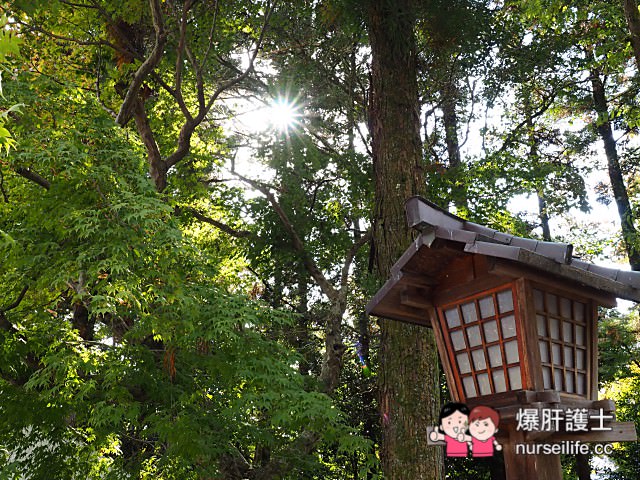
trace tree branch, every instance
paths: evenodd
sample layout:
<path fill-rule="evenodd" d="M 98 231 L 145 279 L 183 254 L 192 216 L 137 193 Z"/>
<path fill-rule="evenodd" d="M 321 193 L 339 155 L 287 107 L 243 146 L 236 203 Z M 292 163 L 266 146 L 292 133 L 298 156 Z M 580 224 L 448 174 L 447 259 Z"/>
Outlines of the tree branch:
<path fill-rule="evenodd" d="M 25 167 L 18 167 L 15 171 L 20 175 L 25 178 L 35 183 L 48 190 L 51 185 L 49 181 L 37 173 Z"/>
<path fill-rule="evenodd" d="M 247 77 L 253 69 L 255 60 L 261 47 L 269 22 L 277 1 L 275 0 L 267 9 L 261 31 L 254 50 L 251 55 L 249 60 L 249 64 L 243 73 L 219 86 L 209 99 L 207 103 L 206 110 L 208 112 L 213 104 L 220 95 L 225 91 L 239 83 Z"/>
<path fill-rule="evenodd" d="M 74 43 L 78 45 L 87 46 L 107 46 L 117 51 L 123 52 L 123 49 L 120 48 L 112 43 L 105 40 L 100 40 L 90 41 L 82 40 L 75 38 L 58 35 L 47 31 L 39 27 L 18 20 L 10 22 L 20 25 L 33 32 L 37 32 L 47 36 L 54 39 L 66 41 Z"/>
<path fill-rule="evenodd" d="M 320 438 L 320 434 L 305 430 L 279 455 L 275 457 L 264 466 L 247 472 L 247 477 L 251 480 L 268 480 L 276 478 L 282 478 L 291 468 L 291 458 L 295 458 L 299 459 L 301 455 L 307 455 L 311 454 Z"/>
<path fill-rule="evenodd" d="M 303 241 L 299 236 L 288 216 L 278 201 L 268 187 L 261 183 L 243 176 L 237 172 L 232 168 L 231 172 L 239 179 L 262 193 L 267 199 L 277 214 L 290 237 L 294 248 L 302 258 L 304 265 L 311 276 L 316 282 L 323 292 L 331 301 L 336 302 L 340 300 L 340 292 L 334 288 L 305 249 Z"/>
<path fill-rule="evenodd" d="M 164 48 L 167 42 L 168 35 L 164 28 L 160 3 L 160 0 L 148 0 L 152 14 L 155 33 L 155 45 L 150 55 L 137 70 L 126 94 L 115 121 L 121 126 L 124 126 L 129 118 L 140 89 L 144 80 L 152 71 L 160 61 L 164 53 Z"/>
<path fill-rule="evenodd" d="M 192 216 L 201 221 L 210 224 L 214 226 L 220 230 L 234 237 L 239 238 L 245 238 L 251 236 L 252 232 L 245 230 L 237 230 L 202 213 L 193 208 L 190 207 L 185 209 L 185 211 L 189 212 Z M 177 214 L 181 211 L 181 207 L 177 207 Z"/>
<path fill-rule="evenodd" d="M 197 91 L 199 107 L 199 111 L 197 117 L 190 119 L 188 116 L 180 131 L 177 149 L 164 160 L 165 167 L 167 171 L 173 166 L 183 159 L 189 153 L 190 147 L 190 141 L 195 129 L 204 119 L 211 109 L 213 105 L 222 93 L 236 85 L 248 77 L 253 69 L 254 63 L 263 42 L 267 27 L 276 2 L 274 1 L 268 8 L 266 12 L 262 28 L 254 50 L 250 58 L 249 64 L 244 72 L 219 86 L 205 103 L 203 82 L 201 76 L 201 71 L 197 68 L 196 73 Z M 191 56 L 189 50 L 185 48 L 187 55 Z"/>
<path fill-rule="evenodd" d="M 15 301 L 5 307 L 1 308 L 0 311 L 4 312 L 5 313 L 10 310 L 17 308 L 20 304 L 24 298 L 27 292 L 29 287 L 28 286 L 24 286 L 20 293 Z"/>
<path fill-rule="evenodd" d="M 349 275 L 349 270 L 355 256 L 362 246 L 366 244 L 370 239 L 372 234 L 371 230 L 369 230 L 355 242 L 347 253 L 344 264 L 342 268 L 340 282 L 341 290 L 346 287 L 348 281 Z"/>
<path fill-rule="evenodd" d="M 162 192 L 166 186 L 166 178 L 167 168 L 165 163 L 162 158 L 152 130 L 147 117 L 143 101 L 140 98 L 134 97 L 134 108 L 133 112 L 136 125 L 139 134 L 147 151 L 148 156 L 149 170 L 150 175 L 156 186 L 157 192 Z"/>
<path fill-rule="evenodd" d="M 0 309 L 0 329 L 1 329 L 7 332 L 14 333 L 17 331 L 14 325 L 8 320 L 6 316 L 6 312 L 18 307 L 24 298 L 29 287 L 25 286 L 21 291 L 16 300 L 7 306 Z"/>
<path fill-rule="evenodd" d="M 174 80 L 175 82 L 175 94 L 174 96 L 183 114 L 188 121 L 191 121 L 193 118 L 187 107 L 182 94 L 182 75 L 184 66 L 183 63 L 183 59 L 186 47 L 187 14 L 193 5 L 193 1 L 186 1 L 183 7 L 180 23 L 178 44 L 176 54 L 176 60 Z M 198 71 L 195 75 L 199 76 Z"/>
<path fill-rule="evenodd" d="M 202 71 L 205 67 L 208 59 L 209 54 L 213 45 L 213 38 L 217 22 L 218 13 L 219 9 L 218 0 L 214 0 L 214 5 L 212 9 L 213 11 L 213 17 L 211 27 L 209 34 L 207 48 L 203 56 L 202 61 L 199 66 L 196 70 Z"/>
<path fill-rule="evenodd" d="M 527 125 L 528 123 L 544 114 L 551 106 L 556 98 L 557 92 L 553 91 L 547 99 L 547 101 L 543 103 L 540 109 L 533 113 L 525 119 L 520 122 L 515 128 L 511 130 L 498 152 L 504 152 L 507 148 L 511 146 L 513 141 L 523 127 Z"/>
<path fill-rule="evenodd" d="M 321 436 L 316 433 L 305 430 L 293 441 L 276 456 L 263 466 L 257 467 L 252 467 L 244 456 L 237 448 L 233 447 L 230 452 L 222 456 L 219 466 L 224 478 L 230 480 L 270 480 L 276 478 L 281 478 L 292 469 L 291 459 L 295 458 L 299 459 L 301 455 L 309 455 L 314 449 Z"/>
<path fill-rule="evenodd" d="M 65 0 L 60 0 L 60 3 L 64 4 L 71 7 L 75 7 L 92 9 L 96 9 L 98 8 L 94 5 L 90 5 L 86 4 L 76 3 Z"/>
<path fill-rule="evenodd" d="M 96 97 L 100 105 L 102 106 L 103 110 L 107 112 L 111 117 L 115 119 L 117 117 L 117 113 L 105 104 L 103 100 L 101 95 L 100 80 L 101 69 L 102 63 L 102 54 L 101 49 L 98 54 L 98 58 L 99 58 L 96 75 Z"/>
<path fill-rule="evenodd" d="M 0 192 L 2 193 L 3 199 L 5 203 L 9 203 L 9 197 L 5 189 L 4 184 L 4 175 L 1 169 L 0 170 Z"/>

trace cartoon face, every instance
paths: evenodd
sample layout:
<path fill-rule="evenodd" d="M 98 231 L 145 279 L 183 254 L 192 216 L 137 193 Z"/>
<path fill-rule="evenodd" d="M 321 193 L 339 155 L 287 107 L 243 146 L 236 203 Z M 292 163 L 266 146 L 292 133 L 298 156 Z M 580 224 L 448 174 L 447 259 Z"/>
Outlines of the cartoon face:
<path fill-rule="evenodd" d="M 468 422 L 468 416 L 464 414 L 459 411 L 456 411 L 447 417 L 442 418 L 441 424 L 440 426 L 444 433 L 449 436 L 455 438 L 461 433 L 464 433 L 466 430 Z"/>
<path fill-rule="evenodd" d="M 485 441 L 492 437 L 497 429 L 490 417 L 483 419 L 477 419 L 471 422 L 469 426 L 469 432 L 471 436 L 481 441 Z"/>

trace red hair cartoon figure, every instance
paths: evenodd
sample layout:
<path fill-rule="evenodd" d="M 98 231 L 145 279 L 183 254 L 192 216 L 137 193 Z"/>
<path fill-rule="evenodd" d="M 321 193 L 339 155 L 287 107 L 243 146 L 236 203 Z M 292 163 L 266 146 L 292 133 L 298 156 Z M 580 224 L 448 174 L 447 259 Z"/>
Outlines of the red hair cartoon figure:
<path fill-rule="evenodd" d="M 495 440 L 495 434 L 498 430 L 499 418 L 499 413 L 491 407 L 483 406 L 479 406 L 472 409 L 469 415 L 469 425 L 468 429 L 471 437 L 466 437 L 470 442 L 472 457 L 489 457 L 493 456 L 495 450 L 500 451 L 503 447 Z"/>
<path fill-rule="evenodd" d="M 468 424 L 469 407 L 461 403 L 455 403 L 451 402 L 444 405 L 441 410 L 439 418 L 439 424 L 436 430 L 431 431 L 429 438 L 432 442 L 443 441 L 446 443 L 445 452 L 448 457 L 466 457 L 468 452 L 468 447 L 465 434 Z"/>

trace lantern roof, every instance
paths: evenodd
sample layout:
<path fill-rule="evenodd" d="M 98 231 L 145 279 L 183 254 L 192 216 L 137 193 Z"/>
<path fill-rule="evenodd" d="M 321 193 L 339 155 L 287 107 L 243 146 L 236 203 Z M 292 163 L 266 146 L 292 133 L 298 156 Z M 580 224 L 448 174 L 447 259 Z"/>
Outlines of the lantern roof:
<path fill-rule="evenodd" d="M 584 288 L 588 291 L 634 301 L 640 301 L 640 272 L 628 271 L 603 267 L 575 258 L 571 244 L 541 241 L 508 234 L 461 218 L 439 207 L 426 199 L 415 196 L 405 202 L 408 225 L 421 233 L 391 269 L 390 278 L 367 305 L 367 313 L 401 320 L 416 321 L 410 313 L 411 308 L 407 309 L 407 316 L 395 309 L 390 307 L 392 303 L 398 303 L 407 287 L 416 287 L 427 293 L 437 288 L 442 272 L 453 259 L 463 256 L 479 255 L 506 265 L 519 267 L 521 271 L 531 271 L 579 288 Z"/>

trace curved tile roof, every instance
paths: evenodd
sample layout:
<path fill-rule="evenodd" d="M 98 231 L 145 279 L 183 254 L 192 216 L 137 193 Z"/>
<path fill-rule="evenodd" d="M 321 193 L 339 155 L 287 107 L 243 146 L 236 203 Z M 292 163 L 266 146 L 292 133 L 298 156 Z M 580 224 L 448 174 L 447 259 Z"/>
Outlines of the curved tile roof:
<path fill-rule="evenodd" d="M 406 203 L 406 213 L 409 226 L 422 233 L 409 247 L 393 267 L 389 279 L 367 306 L 367 312 L 374 312 L 375 308 L 407 274 L 415 275 L 406 267 L 417 260 L 416 254 L 421 247 L 430 247 L 438 239 L 442 240 L 462 251 L 510 261 L 561 278 L 622 298 L 640 302 L 640 272 L 621 270 L 603 267 L 573 257 L 573 248 L 571 244 L 556 242 L 546 242 L 517 236 L 495 230 L 463 219 L 439 207 L 433 203 L 421 197 L 412 197 Z"/>

